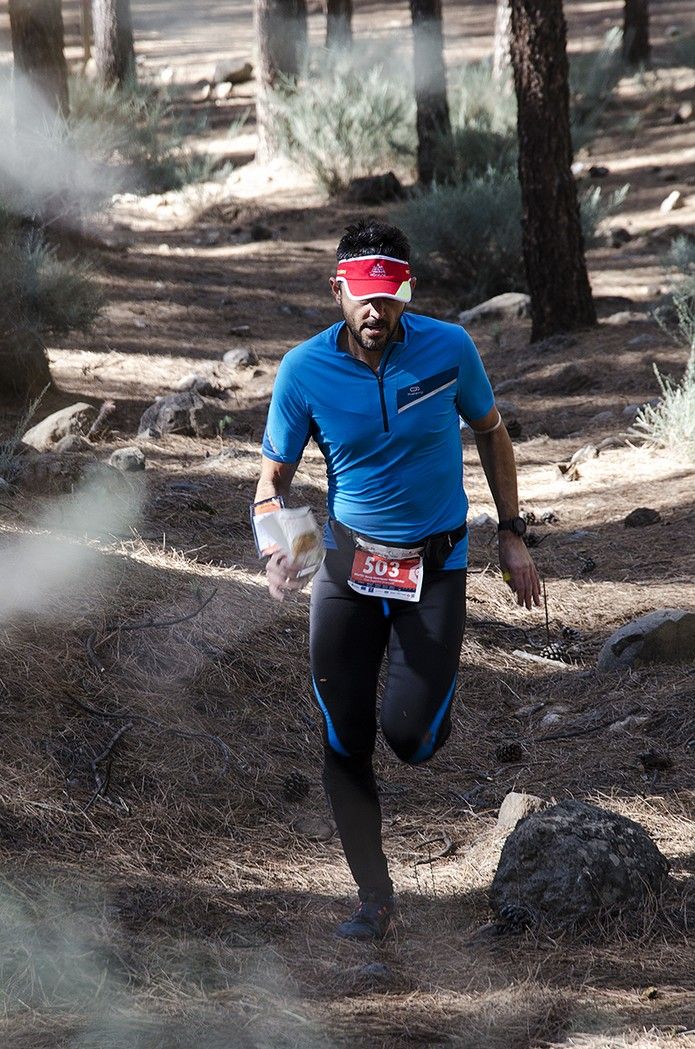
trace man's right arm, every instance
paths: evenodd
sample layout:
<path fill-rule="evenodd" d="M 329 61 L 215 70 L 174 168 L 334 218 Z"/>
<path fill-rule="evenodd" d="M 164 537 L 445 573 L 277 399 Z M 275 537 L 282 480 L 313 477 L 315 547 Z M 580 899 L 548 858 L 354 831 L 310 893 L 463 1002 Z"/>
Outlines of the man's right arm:
<path fill-rule="evenodd" d="M 299 463 L 283 463 L 277 462 L 263 455 L 260 475 L 255 496 L 255 502 L 280 496 L 285 500 L 288 498 L 292 481 L 298 467 Z M 298 578 L 298 569 L 285 553 L 276 550 L 266 562 L 266 575 L 270 594 L 275 600 L 282 601 L 288 592 L 300 589 L 306 584 L 307 578 Z"/>
<path fill-rule="evenodd" d="M 276 496 L 282 496 L 285 500 L 289 495 L 291 484 L 299 464 L 277 462 L 262 454 L 261 470 L 255 497 L 256 502 Z"/>

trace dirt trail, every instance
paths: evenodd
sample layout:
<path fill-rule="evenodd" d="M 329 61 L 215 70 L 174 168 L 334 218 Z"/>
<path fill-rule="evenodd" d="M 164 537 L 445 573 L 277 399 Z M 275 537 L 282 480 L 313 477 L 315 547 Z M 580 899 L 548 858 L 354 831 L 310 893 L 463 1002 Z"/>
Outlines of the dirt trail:
<path fill-rule="evenodd" d="M 212 1047 L 457 1046 L 482 1049 L 686 1047 L 695 1028 L 694 892 L 695 676 L 689 666 L 600 676 L 594 667 L 598 647 L 615 627 L 654 607 L 695 607 L 695 520 L 693 469 L 673 456 L 615 446 L 579 468 L 579 479 L 568 483 L 555 468 L 582 445 L 625 432 L 624 408 L 656 395 L 652 363 L 677 375 L 685 355 L 653 322 L 604 323 L 619 308 L 646 309 L 667 280 L 659 261 L 669 236 L 648 239 L 650 229 L 693 225 L 695 124 L 673 127 L 669 114 L 690 80 L 685 72 L 656 102 L 626 88 L 623 106 L 641 111 L 641 137 L 620 127 L 596 142 L 592 159 L 610 166 L 609 188 L 631 181 L 627 208 L 615 221 L 635 236 L 623 249 L 595 248 L 588 256 L 602 324 L 572 342 L 541 353 L 528 346 L 528 322 L 472 329 L 501 400 L 522 426 L 516 444 L 524 509 L 552 509 L 558 521 L 532 529 L 548 595 L 551 636 L 570 626 L 582 633 L 583 659 L 574 666 L 529 664 L 512 653 L 547 641 L 543 616 L 519 613 L 501 584 L 494 560 L 494 528 L 473 527 L 469 619 L 451 743 L 424 769 L 401 766 L 380 747 L 377 768 L 384 795 L 386 841 L 403 905 L 396 936 L 378 947 L 336 942 L 330 935 L 353 893 L 339 846 L 330 833 L 319 774 L 319 720 L 306 687 L 307 595 L 278 608 L 269 601 L 249 540 L 248 519 L 264 418 L 278 361 L 289 346 L 336 319 L 326 288 L 335 240 L 354 209 L 327 201 L 305 178 L 283 164 L 239 167 L 226 184 L 116 204 L 110 221 L 114 249 L 96 255 L 109 303 L 94 332 L 50 347 L 61 403 L 116 398 L 118 432 L 98 453 L 131 443 L 143 408 L 192 370 L 213 376 L 226 349 L 244 345 L 259 354 L 259 366 L 238 371 L 231 435 L 206 441 L 172 437 L 140 442 L 147 456 L 143 509 L 134 530 L 91 538 L 83 567 L 43 614 L 1 623 L 3 732 L 0 840 L 4 869 L 0 908 L 11 932 L 0 961 L 7 1010 L 0 1024 L 7 1047 Z M 580 938 L 488 937 L 477 932 L 490 919 L 485 896 L 501 844 L 494 832 L 496 809 L 509 789 L 596 800 L 645 823 L 673 865 L 665 916 L 634 915 L 618 934 Z M 218 58 L 249 56 L 249 4 L 200 4 L 170 20 L 170 4 L 134 4 L 148 65 L 175 68 L 177 82 L 194 81 Z M 488 49 L 494 4 L 449 4 L 444 6 L 451 58 Z M 567 4 L 573 47 L 596 45 L 622 5 Z M 383 40 L 407 20 L 407 4 L 357 3 L 357 29 Z M 0 510 L 4 550 L 11 557 L 42 501 L 27 494 Z M 297 497 L 321 512 L 325 492 L 321 456 L 310 447 L 297 479 Z M 224 140 L 224 124 L 248 96 L 211 108 L 207 140 L 216 151 L 243 154 L 254 143 Z M 676 168 L 688 205 L 664 220 L 657 205 L 671 188 L 652 167 Z M 474 517 L 493 509 L 469 441 L 466 474 Z M 415 309 L 450 319 L 458 314 L 450 293 L 420 286 Z M 687 23 L 687 4 L 672 2 L 653 12 L 657 48 L 664 48 L 667 25 Z M 670 752 L 674 767 L 657 777 L 645 775 L 637 755 L 651 748 Z M 644 505 L 660 510 L 662 521 L 648 529 L 625 530 L 625 513 Z M 311 783 L 305 802 L 284 799 L 283 777 L 300 769 Z M 519 739 L 524 758 L 512 766 L 495 760 L 498 742 Z M 544 741 L 541 719 L 553 711 L 573 737 Z M 453 849 L 432 863 L 415 863 L 446 840 Z M 109 776 L 104 799 L 94 793 L 99 768 Z M 230 50 L 220 48 L 221 28 L 238 33 Z M 271 239 L 252 240 L 257 222 L 270 228 Z"/>

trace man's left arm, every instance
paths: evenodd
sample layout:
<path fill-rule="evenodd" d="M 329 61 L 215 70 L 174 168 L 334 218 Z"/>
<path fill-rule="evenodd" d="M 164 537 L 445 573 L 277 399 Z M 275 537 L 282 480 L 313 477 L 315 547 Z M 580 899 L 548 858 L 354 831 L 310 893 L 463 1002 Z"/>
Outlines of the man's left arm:
<path fill-rule="evenodd" d="M 501 522 L 519 515 L 516 467 L 512 443 L 497 408 L 493 407 L 484 417 L 468 422 L 474 434 L 479 456 Z M 530 609 L 533 604 L 540 605 L 540 585 L 538 573 L 526 545 L 521 537 L 508 530 L 499 532 L 499 554 L 500 566 L 507 582 L 516 595 L 517 603 Z"/>

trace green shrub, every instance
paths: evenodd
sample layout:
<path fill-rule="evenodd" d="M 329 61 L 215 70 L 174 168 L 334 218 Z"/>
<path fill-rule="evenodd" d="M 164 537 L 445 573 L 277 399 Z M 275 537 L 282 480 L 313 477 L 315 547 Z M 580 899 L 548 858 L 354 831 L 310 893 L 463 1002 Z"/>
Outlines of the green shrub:
<path fill-rule="evenodd" d="M 376 173 L 404 158 L 411 163 L 415 150 L 415 105 L 412 90 L 405 82 L 394 79 L 382 65 L 367 66 L 343 55 L 324 61 L 319 71 L 303 80 L 299 89 L 286 82 L 271 95 L 272 136 L 279 151 L 309 170 L 327 192 L 334 194 L 345 188 L 352 178 Z"/>
<path fill-rule="evenodd" d="M 580 216 L 585 246 L 590 247 L 598 241 L 598 235 L 601 225 L 605 219 L 619 211 L 623 204 L 629 191 L 629 184 L 626 184 L 606 196 L 599 185 L 585 191 L 580 197 Z"/>
<path fill-rule="evenodd" d="M 658 404 L 642 406 L 630 433 L 649 446 L 668 448 L 695 463 L 695 242 L 687 236 L 681 236 L 674 241 L 666 259 L 667 263 L 681 273 L 672 290 L 672 303 L 668 317 L 658 310 L 655 317 L 664 330 L 689 349 L 689 353 L 683 377 L 678 383 L 661 374 L 654 364 L 654 370 L 661 394 Z"/>
<path fill-rule="evenodd" d="M 180 188 L 186 184 L 212 178 L 215 158 L 193 152 L 185 147 L 185 136 L 197 128 L 187 127 L 173 117 L 171 99 L 141 86 L 136 86 L 126 90 L 104 86 L 81 77 L 71 79 L 70 92 L 71 111 L 68 124 L 70 139 L 80 154 L 99 159 L 103 163 L 119 166 L 123 185 L 145 193 L 160 193 Z"/>
<path fill-rule="evenodd" d="M 521 248 L 521 205 L 519 184 L 514 174 L 492 170 L 456 185 L 435 187 L 414 197 L 394 210 L 393 219 L 407 234 L 412 245 L 414 265 L 424 276 L 436 274 L 455 284 L 461 293 L 461 304 L 466 305 L 505 291 L 523 288 L 525 280 Z"/>
<path fill-rule="evenodd" d="M 622 29 L 614 27 L 605 36 L 599 51 L 574 55 L 570 61 L 570 89 L 572 138 L 575 151 L 588 143 L 596 134 L 608 104 L 624 71 L 622 56 Z"/>
<path fill-rule="evenodd" d="M 473 177 L 458 185 L 435 187 L 429 191 L 420 193 L 393 210 L 393 221 L 404 229 L 411 242 L 415 267 L 425 276 L 436 276 L 454 284 L 461 295 L 461 305 L 469 305 L 502 292 L 525 290 L 526 282 L 522 253 L 521 194 L 517 177 L 513 171 L 489 169 L 484 175 Z M 593 190 L 579 200 L 583 232 L 587 243 L 591 243 L 601 220 L 620 205 L 628 189 L 624 186 L 606 201 L 601 199 L 601 192 Z"/>

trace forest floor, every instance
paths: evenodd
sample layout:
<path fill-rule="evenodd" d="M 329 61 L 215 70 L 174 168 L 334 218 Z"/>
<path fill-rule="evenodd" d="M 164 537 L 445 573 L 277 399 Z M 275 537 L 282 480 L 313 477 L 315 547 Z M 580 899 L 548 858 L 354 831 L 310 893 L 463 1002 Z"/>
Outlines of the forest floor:
<path fill-rule="evenodd" d="M 469 617 L 450 743 L 424 768 L 403 767 L 379 742 L 376 761 L 384 802 L 385 844 L 402 905 L 395 933 L 378 946 L 336 941 L 331 932 L 352 905 L 353 891 L 320 784 L 320 720 L 308 690 L 306 592 L 280 606 L 270 602 L 247 528 L 266 411 L 278 362 L 289 347 L 337 319 L 327 288 L 336 240 L 356 209 L 326 197 L 287 163 L 255 166 L 251 133 L 231 140 L 224 132 L 253 97 L 245 85 L 227 102 L 197 106 L 208 119 L 201 143 L 237 166 L 223 181 L 156 197 L 118 199 L 108 217 L 109 248 L 92 252 L 108 303 L 93 332 L 50 345 L 51 366 L 59 391 L 41 406 L 41 415 L 77 400 L 116 400 L 115 432 L 95 448 L 99 459 L 136 442 L 148 456 L 145 474 L 102 497 L 121 514 L 84 538 L 85 521 L 100 512 L 96 496 L 25 491 L 0 503 L 3 559 L 21 566 L 15 592 L 0 595 L 2 743 L 0 800 L 1 1044 L 9 1049 L 356 1047 L 394 1049 L 413 1044 L 486 1049 L 686 1047 L 695 1039 L 695 671 L 688 665 L 599 674 L 595 655 L 612 630 L 653 608 L 695 608 L 695 471 L 677 456 L 614 443 L 567 482 L 556 468 L 582 445 L 626 434 L 625 408 L 659 394 L 652 366 L 679 377 L 687 355 L 647 315 L 670 282 L 662 261 L 672 236 L 695 222 L 695 121 L 674 126 L 671 115 L 695 85 L 692 70 L 664 71 L 648 90 L 638 78 L 623 81 L 590 161 L 608 166 L 607 189 L 631 183 L 627 202 L 611 224 L 628 228 L 633 240 L 587 254 L 601 323 L 553 349 L 529 345 L 528 320 L 471 328 L 505 411 L 522 425 L 515 445 L 523 509 L 558 519 L 531 529 L 546 590 L 551 639 L 568 626 L 582 633 L 583 656 L 575 665 L 528 663 L 515 650 L 537 651 L 546 641 L 545 615 L 517 610 L 495 566 L 494 527 L 472 527 Z M 642 822 L 670 861 L 672 872 L 663 910 L 580 936 L 487 936 L 487 893 L 502 843 L 494 828 L 499 804 L 511 789 L 593 801 Z M 198 3 L 170 19 L 164 2 L 133 5 L 143 28 L 145 71 L 173 67 L 178 85 L 194 84 L 220 57 L 249 58 L 250 5 Z M 241 346 L 255 350 L 260 363 L 236 373 L 229 433 L 217 438 L 135 438 L 141 411 L 188 373 L 221 375 L 223 352 Z M 490 48 L 494 3 L 445 4 L 451 62 Z M 622 7 L 566 3 L 573 47 L 595 47 Z M 407 4 L 356 3 L 356 28 L 384 41 L 407 25 Z M 320 454 L 310 446 L 297 476 L 295 500 L 322 513 L 325 489 Z M 459 313 L 454 291 L 420 284 L 413 309 L 449 320 Z M 657 58 L 668 53 L 667 27 L 687 24 L 688 3 L 660 3 L 652 20 Z M 473 518 L 494 510 L 473 448 L 466 443 L 466 476 Z M 625 529 L 624 516 L 639 505 L 658 509 L 662 520 L 645 529 Z M 638 756 L 651 748 L 669 754 L 673 766 L 657 776 L 645 773 Z M 282 784 L 296 770 L 309 778 L 308 798 L 288 802 Z M 513 738 L 523 745 L 520 763 L 499 764 L 495 746 Z M 658 204 L 675 187 L 687 205 L 664 217 Z M 217 14 L 226 32 L 238 25 L 235 50 L 221 48 Z M 645 315 L 616 325 L 606 319 L 621 309 Z M 61 539 L 48 556 L 40 542 L 49 530 Z"/>

